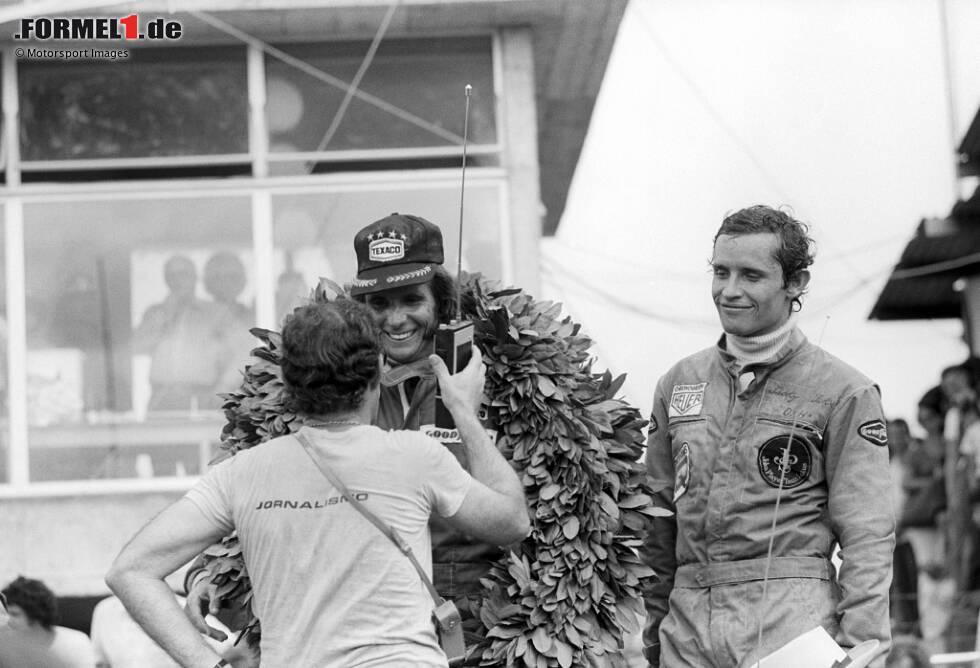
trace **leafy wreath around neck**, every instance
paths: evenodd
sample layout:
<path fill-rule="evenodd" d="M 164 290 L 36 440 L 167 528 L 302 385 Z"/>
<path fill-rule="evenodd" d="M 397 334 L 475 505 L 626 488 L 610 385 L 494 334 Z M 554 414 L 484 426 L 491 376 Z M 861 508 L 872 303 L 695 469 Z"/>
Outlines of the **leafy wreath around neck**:
<path fill-rule="evenodd" d="M 505 289 L 477 274 L 463 275 L 460 283 L 467 309 L 464 315 L 475 322 L 475 341 L 488 368 L 485 389 L 490 402 L 490 426 L 498 430 L 497 446 L 522 479 L 533 527 L 528 539 L 498 560 L 482 582 L 482 600 L 479 612 L 484 637 L 468 653 L 483 666 L 527 666 L 531 668 L 618 665 L 625 632 L 636 632 L 643 611 L 642 592 L 654 573 L 636 556 L 647 518 L 670 513 L 652 505 L 653 489 L 639 460 L 644 446 L 642 430 L 646 423 L 636 408 L 615 397 L 625 378 L 592 372 L 591 341 L 569 317 L 561 318 L 561 304 L 537 301 L 517 288 Z M 271 330 L 252 329 L 263 345 L 254 350 L 239 391 L 224 396 L 227 421 L 222 433 L 222 458 L 298 429 L 302 420 L 285 410 L 280 366 L 281 336 Z M 237 539 L 233 535 L 204 551 L 205 567 L 219 597 L 250 614 L 251 587 Z M 340 287 L 322 278 L 311 299 L 323 303 L 344 295 Z"/>

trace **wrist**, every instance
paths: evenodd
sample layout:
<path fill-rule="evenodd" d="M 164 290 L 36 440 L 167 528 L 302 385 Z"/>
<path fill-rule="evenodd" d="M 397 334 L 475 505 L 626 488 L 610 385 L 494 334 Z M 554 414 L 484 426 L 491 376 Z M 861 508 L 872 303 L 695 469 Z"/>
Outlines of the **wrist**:
<path fill-rule="evenodd" d="M 459 398 L 453 399 L 443 396 L 443 402 L 446 408 L 457 421 L 471 416 L 476 419 L 476 408 L 464 400 Z"/>

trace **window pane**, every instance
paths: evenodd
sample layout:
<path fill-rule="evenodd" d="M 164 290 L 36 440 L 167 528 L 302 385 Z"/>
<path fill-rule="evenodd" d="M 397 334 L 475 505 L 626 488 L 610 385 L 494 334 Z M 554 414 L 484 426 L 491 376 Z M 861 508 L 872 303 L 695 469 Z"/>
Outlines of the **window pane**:
<path fill-rule="evenodd" d="M 469 125 L 469 142 L 487 144 L 495 142 L 494 103 L 490 37 L 471 37 L 418 40 L 383 40 L 358 88 L 424 120 L 428 124 L 462 136 L 465 106 L 464 85 L 473 85 Z M 454 145 L 454 141 L 403 119 L 358 98 L 353 99 L 333 137 L 324 145 L 325 136 L 346 92 L 267 55 L 267 112 L 271 152 L 426 147 Z M 353 80 L 369 46 L 367 41 L 278 46 L 284 51 L 345 82 Z"/>
<path fill-rule="evenodd" d="M 459 187 L 447 186 L 424 186 L 321 194 L 281 195 L 273 198 L 276 255 L 279 274 L 276 298 L 277 316 L 279 320 L 300 304 L 321 276 L 342 284 L 350 282 L 356 271 L 356 261 L 353 250 L 353 236 L 360 228 L 393 212 L 410 213 L 424 217 L 439 226 L 443 233 L 446 267 L 455 276 L 458 251 Z M 493 183 L 467 184 L 463 258 L 463 270 L 479 271 L 494 279 L 501 277 L 500 212 L 499 184 Z"/>
<path fill-rule="evenodd" d="M 18 62 L 22 145 L 21 152 L 24 161 L 205 155 L 244 153 L 248 152 L 246 67 L 244 47 L 196 48 L 130 48 L 130 58 L 122 61 L 60 61 L 22 60 Z"/>
<path fill-rule="evenodd" d="M 250 205 L 248 197 L 58 202 L 25 205 L 25 265 L 30 473 L 32 480 L 74 479 L 195 474 L 208 457 L 208 441 L 217 441 L 221 425 L 219 393 L 237 388 L 246 356 L 255 343 L 246 330 L 254 325 Z"/>
<path fill-rule="evenodd" d="M 8 482 L 9 478 L 8 458 L 9 454 L 8 403 L 8 380 L 7 347 L 8 332 L 6 308 L 5 224 L 5 209 L 0 205 L 0 306 L 0 350 L 0 484 Z"/>

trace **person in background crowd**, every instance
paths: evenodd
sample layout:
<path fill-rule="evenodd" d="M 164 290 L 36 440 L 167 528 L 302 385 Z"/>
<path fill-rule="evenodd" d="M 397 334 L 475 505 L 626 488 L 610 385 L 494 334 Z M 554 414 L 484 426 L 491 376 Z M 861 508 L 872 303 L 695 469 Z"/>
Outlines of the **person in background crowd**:
<path fill-rule="evenodd" d="M 206 261 L 203 272 L 203 285 L 206 292 L 213 298 L 215 305 L 227 312 L 221 316 L 227 318 L 229 326 L 238 326 L 247 330 L 253 324 L 254 316 L 252 309 L 238 300 L 245 289 L 247 282 L 245 267 L 238 255 L 232 252 L 225 251 L 215 253 Z"/>
<path fill-rule="evenodd" d="M 150 380 L 152 391 L 148 407 L 150 411 L 163 410 L 188 410 L 220 407 L 220 400 L 216 395 L 217 385 L 223 370 L 225 333 L 220 319 L 214 317 L 214 306 L 196 296 L 197 271 L 193 262 L 186 256 L 174 255 L 167 260 L 164 270 L 164 277 L 169 293 L 163 301 L 148 308 L 133 335 L 134 351 L 151 355 Z"/>
<path fill-rule="evenodd" d="M 931 664 L 927 653 L 922 645 L 921 641 L 912 637 L 896 637 L 884 668 L 929 668 Z"/>
<path fill-rule="evenodd" d="M 232 252 L 224 251 L 213 254 L 205 263 L 203 275 L 203 284 L 206 291 L 212 298 L 214 308 L 212 316 L 216 321 L 216 329 L 222 332 L 218 378 L 213 391 L 219 393 L 232 391 L 240 385 L 242 376 L 240 370 L 245 364 L 251 350 L 258 342 L 248 330 L 256 325 L 253 309 L 238 301 L 248 282 L 245 267 L 238 255 Z"/>
<path fill-rule="evenodd" d="M 808 286 L 813 253 L 807 227 L 782 211 L 758 205 L 728 215 L 714 238 L 712 294 L 724 332 L 717 345 L 679 361 L 656 385 L 646 458 L 650 479 L 664 484 L 657 503 L 676 511 L 672 517 L 654 518 L 641 553 L 658 577 L 646 596 L 645 654 L 651 666 L 693 666 L 712 667 L 749 666 L 815 626 L 822 626 L 845 649 L 871 638 L 880 641 L 879 654 L 870 665 L 881 668 L 890 644 L 889 598 L 894 542 L 894 518 L 889 487 L 887 439 L 878 386 L 861 374 L 808 341 L 796 325 L 795 313 Z M 841 567 L 836 573 L 830 561 L 835 544 L 840 544 Z"/>
<path fill-rule="evenodd" d="M 0 627 L 0 668 L 95 668 L 95 655 L 89 638 L 82 632 L 57 625 L 58 617 L 57 601 L 53 592 L 41 581 L 20 576 L 6 586 L 2 591 L 8 618 L 7 624 Z"/>
<path fill-rule="evenodd" d="M 941 410 L 944 415 L 951 406 L 961 406 L 973 404 L 976 400 L 973 375 L 969 368 L 963 365 L 956 365 L 945 368 L 941 373 L 940 388 L 942 396 Z"/>
<path fill-rule="evenodd" d="M 894 635 L 919 635 L 918 584 L 918 569 L 912 544 L 898 531 L 893 562 L 894 575 L 890 592 L 892 631 Z M 905 459 L 913 442 L 907 421 L 901 418 L 887 420 L 887 434 L 895 517 L 903 517 L 908 497 L 905 486 L 905 481 L 907 476 Z"/>
<path fill-rule="evenodd" d="M 916 588 L 918 595 L 919 630 L 925 644 L 936 652 L 944 649 L 941 636 L 948 622 L 952 581 L 947 577 L 946 554 L 942 525 L 947 505 L 944 471 L 945 452 L 944 429 L 944 416 L 948 406 L 940 384 L 924 392 L 918 403 L 917 420 L 925 433 L 922 439 L 913 439 L 904 457 L 905 473 L 903 484 L 907 500 L 898 523 L 902 539 L 910 544 L 918 572 Z"/>

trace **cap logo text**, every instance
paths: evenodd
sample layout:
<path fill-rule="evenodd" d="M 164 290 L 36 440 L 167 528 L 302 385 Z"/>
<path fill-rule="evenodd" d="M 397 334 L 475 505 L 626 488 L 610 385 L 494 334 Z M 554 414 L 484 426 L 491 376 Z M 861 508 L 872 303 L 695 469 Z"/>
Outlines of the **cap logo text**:
<path fill-rule="evenodd" d="M 378 262 L 389 262 L 405 258 L 405 241 L 399 238 L 382 238 L 374 240 L 369 243 L 369 259 Z"/>

